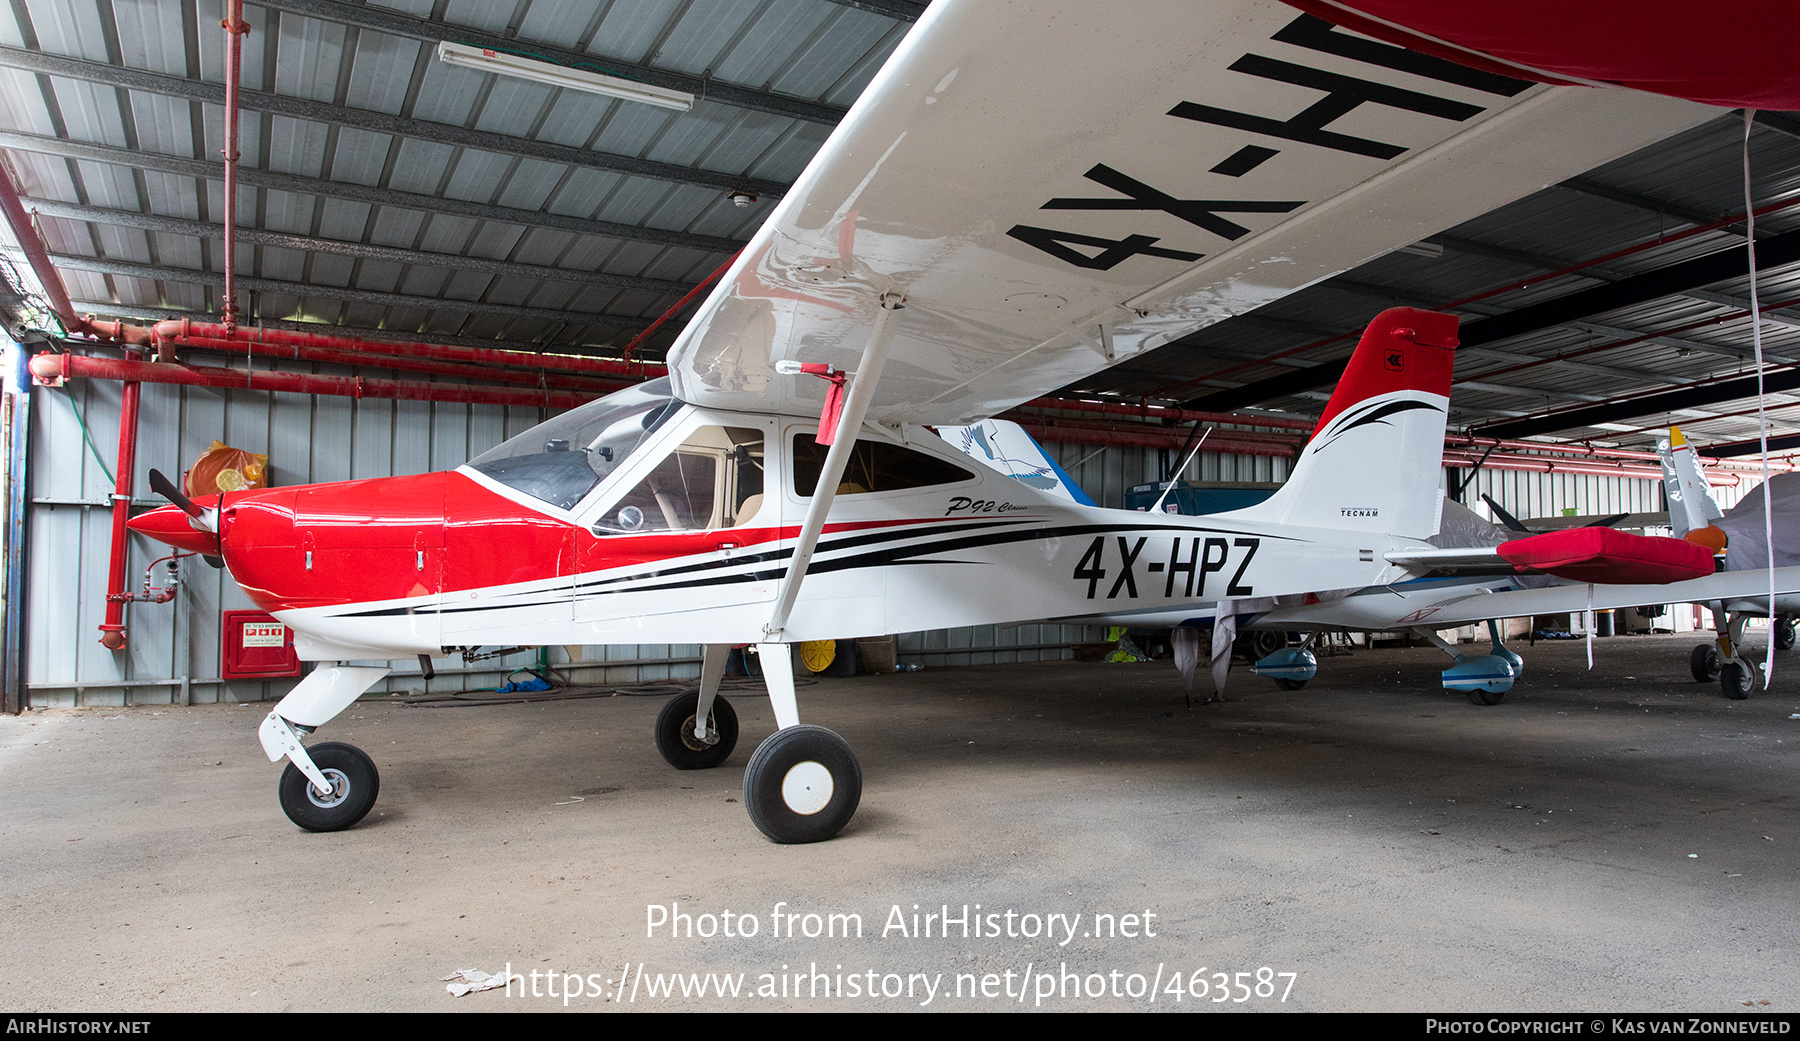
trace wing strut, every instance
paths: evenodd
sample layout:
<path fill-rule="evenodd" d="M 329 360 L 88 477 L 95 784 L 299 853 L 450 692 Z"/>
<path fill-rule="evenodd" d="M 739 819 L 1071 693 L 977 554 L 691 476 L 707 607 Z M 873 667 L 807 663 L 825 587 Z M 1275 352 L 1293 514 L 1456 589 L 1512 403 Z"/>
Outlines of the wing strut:
<path fill-rule="evenodd" d="M 903 297 L 896 293 L 883 294 L 864 352 L 850 384 L 850 389 L 798 538 L 782 594 L 764 631 L 768 641 L 778 641 L 796 601 L 812 556 L 873 396 L 897 327 L 897 312 L 903 308 Z"/>

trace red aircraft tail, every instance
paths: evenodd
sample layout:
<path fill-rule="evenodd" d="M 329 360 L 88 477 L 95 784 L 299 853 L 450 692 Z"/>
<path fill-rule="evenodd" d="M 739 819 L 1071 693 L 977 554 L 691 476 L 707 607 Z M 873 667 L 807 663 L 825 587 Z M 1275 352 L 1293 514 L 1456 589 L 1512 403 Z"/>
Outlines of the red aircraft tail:
<path fill-rule="evenodd" d="M 1405 307 L 1385 309 L 1367 326 L 1314 431 L 1314 437 L 1345 410 L 1362 401 L 1395 391 L 1412 390 L 1449 397 L 1459 318 L 1453 315 Z"/>

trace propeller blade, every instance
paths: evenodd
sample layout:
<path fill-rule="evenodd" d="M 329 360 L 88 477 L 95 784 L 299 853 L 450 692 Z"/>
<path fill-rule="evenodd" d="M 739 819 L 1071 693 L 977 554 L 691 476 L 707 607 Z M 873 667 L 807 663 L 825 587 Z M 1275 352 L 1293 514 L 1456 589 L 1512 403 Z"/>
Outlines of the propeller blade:
<path fill-rule="evenodd" d="M 1510 530 L 1530 533 L 1531 531 L 1490 497 L 1485 492 L 1481 497 L 1500 520 Z"/>
<path fill-rule="evenodd" d="M 1622 513 L 1603 518 L 1587 525 L 1584 527 L 1599 527 L 1610 528 L 1630 515 L 1629 513 Z"/>
<path fill-rule="evenodd" d="M 153 468 L 149 473 L 149 483 L 153 491 L 167 499 L 191 518 L 203 522 L 194 526 L 203 530 L 211 530 L 214 536 L 215 553 L 203 555 L 203 559 L 213 568 L 222 569 L 224 565 L 222 558 L 222 539 L 216 518 L 210 522 L 205 519 L 207 511 L 194 502 L 179 488 L 158 470 Z"/>
<path fill-rule="evenodd" d="M 167 499 L 189 516 L 198 518 L 204 514 L 204 510 L 189 498 L 159 470 L 152 468 L 149 473 L 149 483 L 152 490 Z"/>

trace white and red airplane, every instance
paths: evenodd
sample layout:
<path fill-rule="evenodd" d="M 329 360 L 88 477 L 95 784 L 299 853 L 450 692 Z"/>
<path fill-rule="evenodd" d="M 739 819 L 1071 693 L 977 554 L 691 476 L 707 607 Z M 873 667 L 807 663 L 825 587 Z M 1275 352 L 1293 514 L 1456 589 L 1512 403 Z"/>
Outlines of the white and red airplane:
<path fill-rule="evenodd" d="M 924 427 L 977 421 L 1716 116 L 1710 107 L 1634 92 L 1535 85 L 1379 44 L 1273 2 L 1012 5 L 938 0 L 896 51 L 670 350 L 670 375 L 568 412 L 446 473 L 250 492 L 192 502 L 158 479 L 177 504 L 134 519 L 135 530 L 222 558 L 253 601 L 293 628 L 301 658 L 321 662 L 261 723 L 269 758 L 288 758 L 281 805 L 305 829 L 349 828 L 373 806 L 379 779 L 373 761 L 350 745 L 301 743 L 387 672 L 345 662 L 394 660 L 476 646 L 666 642 L 705 644 L 701 689 L 664 709 L 655 736 L 666 759 L 682 769 L 716 766 L 732 752 L 738 726 L 717 690 L 731 644 L 757 643 L 778 727 L 747 764 L 744 801 L 759 829 L 781 843 L 827 839 L 847 824 L 860 799 L 860 765 L 841 737 L 800 723 L 789 663 L 792 643 L 975 624 L 1105 616 L 1147 607 L 1207 615 L 1217 602 L 1376 586 L 1407 576 L 1438 527 L 1439 468 L 1456 319 L 1398 308 L 1372 323 L 1286 487 L 1267 503 L 1228 515 L 1189 518 L 1093 508 L 1033 489 L 955 454 Z"/>
<path fill-rule="evenodd" d="M 1669 439 L 1659 445 L 1672 532 L 1716 549 L 1722 572 L 1752 572 L 1766 577 L 1772 557 L 1778 574 L 1795 562 L 1796 506 L 1800 506 L 1800 475 L 1778 474 L 1746 495 L 1731 511 L 1722 511 L 1713 500 L 1699 468 L 1695 451 L 1678 428 L 1671 426 Z M 1761 596 L 1710 601 L 1715 628 L 1715 641 L 1695 646 L 1690 657 L 1691 672 L 1697 682 L 1719 681 L 1727 698 L 1746 699 L 1759 683 L 1768 684 L 1757 665 L 1740 652 L 1746 623 L 1752 617 L 1771 618 L 1766 578 L 1755 591 Z M 1800 617 L 1800 598 L 1783 585 L 1776 591 L 1770 636 L 1772 649 L 1787 650 L 1796 646 L 1796 617 Z M 1770 514 L 1765 518 L 1763 498 L 1773 488 Z"/>

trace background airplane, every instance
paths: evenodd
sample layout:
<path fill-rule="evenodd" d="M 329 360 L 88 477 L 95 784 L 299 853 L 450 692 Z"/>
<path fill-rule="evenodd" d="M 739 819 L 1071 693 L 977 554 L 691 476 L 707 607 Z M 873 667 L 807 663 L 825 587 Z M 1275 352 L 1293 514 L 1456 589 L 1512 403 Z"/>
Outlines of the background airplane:
<path fill-rule="evenodd" d="M 1772 557 L 1777 568 L 1800 564 L 1800 474 L 1777 474 L 1751 491 L 1730 511 L 1722 511 L 1711 496 L 1694 451 L 1678 427 L 1671 427 L 1669 439 L 1659 446 L 1673 533 L 1715 550 L 1721 571 L 1767 573 Z M 1759 683 L 1768 684 L 1755 662 L 1742 655 L 1742 638 L 1748 618 L 1773 618 L 1770 630 L 1771 649 L 1790 650 L 1796 643 L 1795 618 L 1800 615 L 1800 597 L 1780 595 L 1788 590 L 1778 588 L 1771 613 L 1765 582 L 1761 599 L 1749 597 L 1709 602 L 1716 633 L 1714 642 L 1695 646 L 1690 659 L 1691 672 L 1698 682 L 1719 681 L 1727 698 L 1744 699 Z M 1771 513 L 1765 526 L 1764 495 L 1770 495 Z"/>

